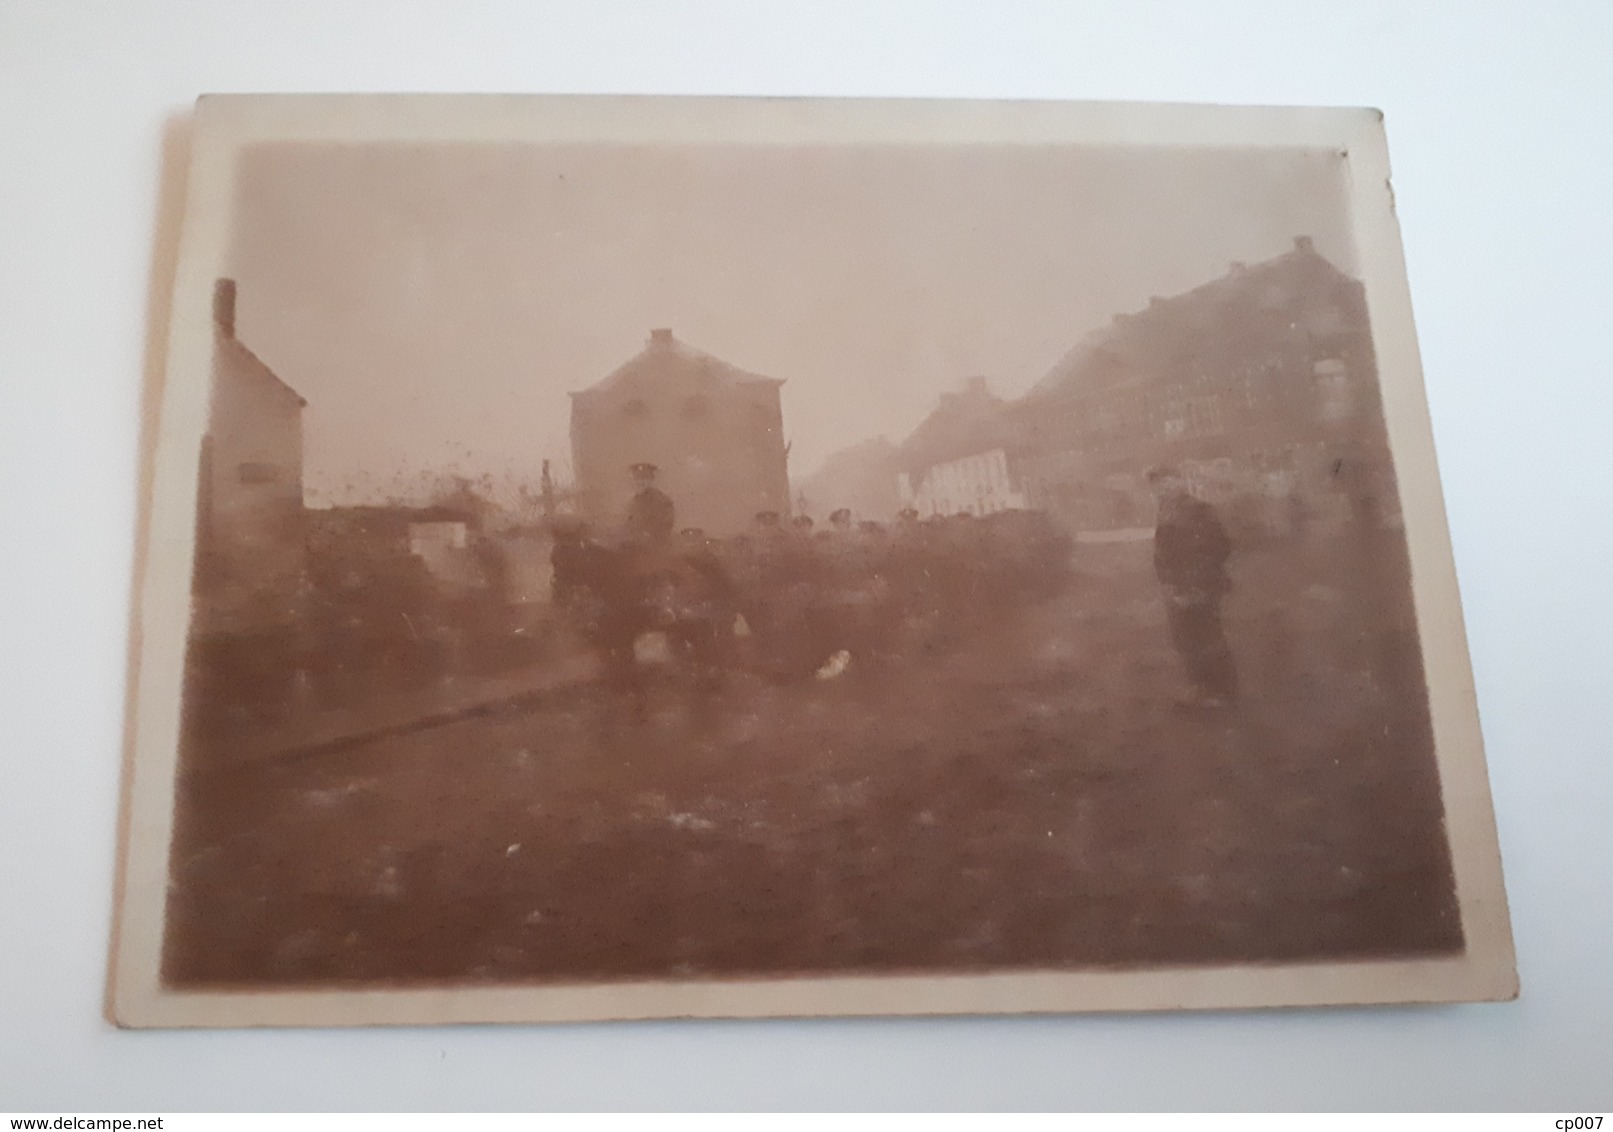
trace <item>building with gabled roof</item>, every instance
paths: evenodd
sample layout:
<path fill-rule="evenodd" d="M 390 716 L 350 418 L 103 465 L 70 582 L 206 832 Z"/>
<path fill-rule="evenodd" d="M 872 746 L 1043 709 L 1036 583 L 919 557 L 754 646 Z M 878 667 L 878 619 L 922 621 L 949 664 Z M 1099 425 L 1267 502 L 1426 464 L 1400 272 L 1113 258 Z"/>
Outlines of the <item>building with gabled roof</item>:
<path fill-rule="evenodd" d="M 1391 515 L 1398 512 L 1363 287 L 1317 252 L 1309 238 L 1300 235 L 1288 252 L 1254 265 L 1234 264 L 1226 274 L 1179 295 L 1156 299 L 1081 340 L 1010 412 L 1020 449 L 1015 472 L 1036 505 L 1051 510 L 1079 530 L 1147 524 L 1153 505 L 1143 474 L 1152 463 L 1179 464 L 1211 499 L 1260 507 L 1283 522 L 1302 514 L 1328 522 L 1341 521 L 1352 506 Z"/>
<path fill-rule="evenodd" d="M 900 446 L 898 484 L 902 504 L 925 516 L 967 513 L 977 516 L 1026 508 L 1027 500 L 1013 480 L 1009 454 L 1016 449 L 1008 413 L 1009 403 L 991 393 L 985 377 L 971 377 L 960 390 L 943 394 L 936 408 Z"/>
<path fill-rule="evenodd" d="M 1179 464 L 1206 497 L 1231 505 L 1253 525 L 1280 530 L 1311 520 L 1335 527 L 1356 512 L 1394 522 L 1398 511 L 1363 289 L 1300 236 L 1288 252 L 1254 265 L 1234 264 L 1226 274 L 1184 293 L 1160 298 L 1084 336 L 1025 396 L 1009 403 L 992 396 L 981 378 L 949 395 L 898 448 L 904 500 L 924 512 L 989 511 L 1025 506 L 1046 511 L 1075 533 L 1134 533 L 1152 522 L 1153 502 L 1144 473 L 1155 463 Z"/>
<path fill-rule="evenodd" d="M 658 467 L 657 487 L 673 499 L 676 527 L 698 527 L 719 538 L 745 530 L 759 511 L 790 512 L 790 501 L 780 395 L 782 380 L 751 373 L 675 339 L 670 329 L 653 329 L 644 349 L 591 387 L 571 394 L 571 445 L 576 497 L 580 514 L 598 527 L 616 527 L 622 522 L 635 489 L 630 470 L 635 464 L 648 463 Z"/>
<path fill-rule="evenodd" d="M 236 337 L 236 285 L 232 279 L 219 279 L 214 287 L 212 383 L 207 431 L 202 442 L 198 471 L 197 542 L 193 589 L 196 606 L 196 631 L 202 635 L 252 635 L 290 632 L 299 621 L 306 568 L 302 412 L 308 403 Z"/>

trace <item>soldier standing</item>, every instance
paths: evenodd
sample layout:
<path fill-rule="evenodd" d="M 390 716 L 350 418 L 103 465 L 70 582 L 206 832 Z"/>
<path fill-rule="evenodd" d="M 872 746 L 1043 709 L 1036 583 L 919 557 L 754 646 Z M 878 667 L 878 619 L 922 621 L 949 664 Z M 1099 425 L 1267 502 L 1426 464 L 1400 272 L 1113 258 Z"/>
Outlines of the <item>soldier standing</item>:
<path fill-rule="evenodd" d="M 642 462 L 631 465 L 631 473 L 638 489 L 629 504 L 626 520 L 627 531 L 633 541 L 664 546 L 670 539 L 675 525 L 675 508 L 671 498 L 654 486 L 658 468 L 652 463 Z"/>
<path fill-rule="evenodd" d="M 732 544 L 734 560 L 733 572 L 739 590 L 739 612 L 745 624 L 744 634 L 752 639 L 750 648 L 757 653 L 766 653 L 776 618 L 780 546 L 783 536 L 779 512 L 772 510 L 756 512 L 752 534 L 737 537 Z"/>
<path fill-rule="evenodd" d="M 850 509 L 840 508 L 829 516 L 830 529 L 818 535 L 824 546 L 829 583 L 836 592 L 838 600 L 844 602 L 846 594 L 860 583 L 858 564 L 859 547 Z"/>
<path fill-rule="evenodd" d="M 579 595 L 595 580 L 590 576 L 594 563 L 584 524 L 562 521 L 554 524 L 552 531 L 553 545 L 551 553 L 551 585 L 553 602 L 556 607 L 569 610 L 575 608 Z"/>
<path fill-rule="evenodd" d="M 713 541 L 700 528 L 686 528 L 679 534 L 678 614 L 670 630 L 671 643 L 691 666 L 696 679 L 696 690 L 705 693 L 719 686 L 722 670 L 728 664 L 736 616 L 739 612 L 739 595 L 734 580 L 715 552 Z"/>
<path fill-rule="evenodd" d="M 1206 707 L 1226 706 L 1237 694 L 1237 672 L 1222 628 L 1221 605 L 1232 585 L 1225 569 L 1232 550 L 1228 535 L 1213 507 L 1191 495 L 1185 478 L 1176 468 L 1162 467 L 1151 470 L 1147 478 L 1158 499 L 1158 517 L 1154 543 L 1154 568 L 1164 591 L 1171 636 L 1194 688 L 1196 704 Z"/>

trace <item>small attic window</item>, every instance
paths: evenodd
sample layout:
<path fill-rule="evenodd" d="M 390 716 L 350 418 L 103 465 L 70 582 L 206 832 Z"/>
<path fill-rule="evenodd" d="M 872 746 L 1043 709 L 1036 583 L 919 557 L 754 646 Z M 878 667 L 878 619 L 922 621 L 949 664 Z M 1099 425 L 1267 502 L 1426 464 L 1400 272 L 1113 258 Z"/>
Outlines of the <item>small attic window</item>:
<path fill-rule="evenodd" d="M 710 409 L 710 400 L 706 396 L 696 394 L 685 399 L 682 406 L 682 415 L 689 419 L 701 419 L 709 415 Z"/>
<path fill-rule="evenodd" d="M 622 408 L 622 415 L 630 419 L 639 419 L 647 417 L 649 411 L 647 403 L 641 398 L 633 398 L 625 403 Z"/>

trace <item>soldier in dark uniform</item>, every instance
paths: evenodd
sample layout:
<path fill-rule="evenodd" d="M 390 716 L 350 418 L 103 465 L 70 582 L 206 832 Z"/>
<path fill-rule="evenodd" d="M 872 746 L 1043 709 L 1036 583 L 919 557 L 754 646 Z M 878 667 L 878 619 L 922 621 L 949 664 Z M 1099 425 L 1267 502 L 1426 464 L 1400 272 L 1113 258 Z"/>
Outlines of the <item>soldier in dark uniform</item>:
<path fill-rule="evenodd" d="M 635 697 L 635 711 L 643 712 L 643 689 L 635 660 L 634 643 L 644 627 L 645 607 L 642 583 L 628 567 L 627 558 L 619 548 L 607 548 L 591 540 L 584 524 L 563 522 L 556 525 L 551 555 L 553 600 L 600 659 L 606 685 Z"/>
<path fill-rule="evenodd" d="M 837 594 L 837 599 L 843 601 L 847 592 L 855 588 L 868 573 L 861 562 L 860 545 L 852 523 L 851 510 L 842 507 L 829 516 L 829 528 L 818 535 L 826 564 L 829 584 Z"/>
<path fill-rule="evenodd" d="M 700 528 L 686 528 L 679 534 L 677 582 L 678 602 L 677 617 L 669 632 L 671 643 L 694 671 L 698 691 L 711 691 L 719 685 L 722 671 L 728 664 L 733 641 L 733 628 L 740 606 L 740 596 L 732 575 L 715 553 L 714 541 Z"/>
<path fill-rule="evenodd" d="M 761 669 L 776 679 L 785 680 L 811 674 L 821 660 L 812 660 L 821 648 L 821 580 L 818 567 L 821 557 L 811 533 L 811 519 L 800 515 L 786 527 L 777 512 L 765 511 L 757 515 L 756 583 L 742 612 L 754 636 L 753 650 Z"/>
<path fill-rule="evenodd" d="M 780 540 L 781 559 L 777 576 L 782 583 L 796 591 L 793 596 L 797 602 L 816 602 L 821 596 L 820 591 L 825 580 L 825 562 L 822 548 L 814 538 L 814 522 L 810 516 L 798 515 L 791 522 L 789 533 Z"/>
<path fill-rule="evenodd" d="M 556 608 L 573 609 L 579 596 L 590 583 L 589 575 L 594 565 L 586 525 L 579 522 L 558 521 L 553 528 L 553 546 L 550 557 L 552 570 L 551 581 L 552 598 Z"/>
<path fill-rule="evenodd" d="M 873 607 L 875 602 L 876 572 L 864 538 L 858 538 L 849 508 L 838 508 L 830 514 L 828 528 L 815 536 L 817 586 L 820 593 L 821 623 L 831 667 L 827 670 L 837 674 L 854 660 L 860 665 L 873 651 Z"/>
<path fill-rule="evenodd" d="M 717 603 L 725 609 L 729 623 L 733 619 L 737 594 L 732 575 L 717 554 L 717 543 L 702 528 L 686 528 L 679 533 L 678 558 L 702 582 L 698 588 L 702 602 Z"/>
<path fill-rule="evenodd" d="M 752 533 L 734 537 L 729 546 L 730 576 L 735 580 L 737 609 L 744 624 L 742 632 L 749 639 L 744 651 L 753 656 L 764 651 L 772 631 L 777 608 L 776 589 L 778 566 L 784 534 L 777 510 L 765 510 L 755 513 Z"/>
<path fill-rule="evenodd" d="M 637 542 L 663 546 L 670 540 L 675 526 L 675 508 L 672 499 L 654 486 L 658 468 L 653 463 L 637 463 L 632 465 L 631 472 L 638 489 L 630 502 L 626 518 L 626 527 L 630 539 Z"/>
<path fill-rule="evenodd" d="M 651 621 L 663 621 L 672 615 L 666 607 L 672 587 L 676 564 L 671 545 L 675 519 L 675 508 L 672 499 L 654 486 L 658 468 L 650 462 L 632 464 L 631 473 L 638 489 L 629 503 L 625 523 L 627 542 L 624 548 L 626 569 L 647 600 Z"/>
<path fill-rule="evenodd" d="M 931 540 L 916 508 L 906 507 L 899 512 L 897 525 L 887 557 L 886 564 L 895 602 L 904 622 L 924 616 L 930 612 L 933 604 L 933 568 Z"/>
<path fill-rule="evenodd" d="M 766 602 L 773 596 L 773 591 L 778 588 L 786 554 L 785 550 L 788 534 L 777 511 L 768 510 L 757 513 L 755 517 L 754 539 L 750 541 L 750 579 L 755 600 Z"/>
<path fill-rule="evenodd" d="M 1191 495 L 1185 477 L 1175 468 L 1162 467 L 1151 470 L 1148 477 L 1158 499 L 1158 516 L 1154 544 L 1154 567 L 1164 592 L 1171 636 L 1201 706 L 1216 707 L 1227 705 L 1237 694 L 1237 672 L 1222 628 L 1221 605 L 1232 585 L 1225 569 L 1232 549 L 1229 537 L 1214 508 Z"/>

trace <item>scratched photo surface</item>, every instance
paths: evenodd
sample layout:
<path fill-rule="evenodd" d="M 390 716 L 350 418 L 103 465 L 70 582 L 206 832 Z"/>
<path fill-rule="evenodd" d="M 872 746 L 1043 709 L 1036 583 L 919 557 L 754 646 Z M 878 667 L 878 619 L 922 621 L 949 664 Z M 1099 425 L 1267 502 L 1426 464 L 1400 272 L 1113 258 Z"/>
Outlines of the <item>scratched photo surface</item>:
<path fill-rule="evenodd" d="M 1062 970 L 1452 955 L 1463 950 L 1395 477 L 1338 153 L 1262 147 L 273 144 L 246 147 L 237 162 L 226 271 L 212 284 L 212 396 L 197 472 L 196 559 L 161 979 L 173 989 L 617 981 L 854 973 Z"/>

